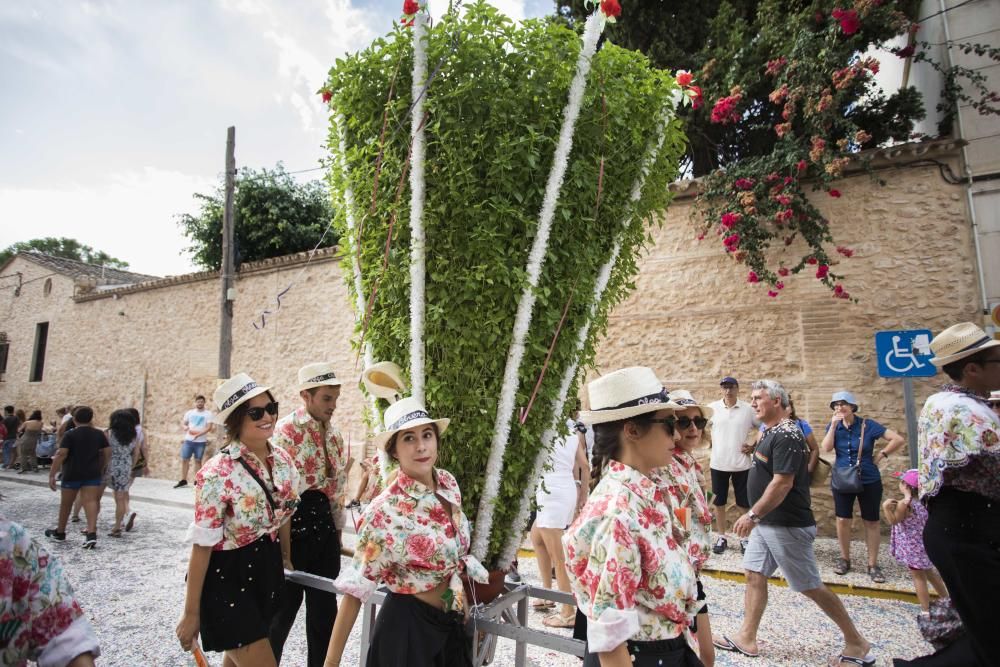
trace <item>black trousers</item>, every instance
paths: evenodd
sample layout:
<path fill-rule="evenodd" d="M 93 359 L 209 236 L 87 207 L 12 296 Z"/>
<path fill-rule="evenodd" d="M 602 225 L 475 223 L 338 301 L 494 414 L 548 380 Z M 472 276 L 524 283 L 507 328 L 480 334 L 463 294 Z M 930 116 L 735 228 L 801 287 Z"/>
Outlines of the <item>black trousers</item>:
<path fill-rule="evenodd" d="M 302 494 L 300 505 L 292 519 L 291 535 L 292 563 L 296 570 L 334 579 L 339 575 L 341 538 L 334 525 L 327 496 L 317 491 L 307 491 Z M 280 605 L 271 623 L 269 637 L 276 662 L 280 664 L 283 647 L 304 598 L 306 606 L 306 632 L 308 655 L 308 667 L 322 667 L 325 658 L 337 611 L 337 603 L 335 594 L 285 581 Z"/>
<path fill-rule="evenodd" d="M 1000 660 L 1000 632 L 997 632 L 996 609 L 1000 594 L 1000 503 L 974 493 L 963 492 L 945 486 L 929 503 L 927 523 L 924 532 L 924 543 L 928 555 L 942 577 L 967 632 L 972 651 L 978 662 L 964 662 L 965 665 L 997 665 Z"/>

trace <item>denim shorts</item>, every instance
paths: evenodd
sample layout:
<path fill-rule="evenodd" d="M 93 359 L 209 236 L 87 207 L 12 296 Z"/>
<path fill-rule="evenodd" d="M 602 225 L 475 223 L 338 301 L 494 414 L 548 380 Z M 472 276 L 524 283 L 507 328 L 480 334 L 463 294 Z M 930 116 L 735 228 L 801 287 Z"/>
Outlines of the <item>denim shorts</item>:
<path fill-rule="evenodd" d="M 64 489 L 77 490 L 83 487 L 98 487 L 104 484 L 103 480 L 99 477 L 94 479 L 86 480 L 77 480 L 69 481 L 65 480 L 61 481 L 61 487 Z"/>
<path fill-rule="evenodd" d="M 800 592 L 819 588 L 822 584 L 817 565 L 813 546 L 817 531 L 816 526 L 802 527 L 793 527 L 759 524 L 752 530 L 743 562 L 744 569 L 770 577 L 779 566 L 792 591 Z"/>
<path fill-rule="evenodd" d="M 184 440 L 181 449 L 181 458 L 184 460 L 189 460 L 193 455 L 196 460 L 202 460 L 203 458 L 207 442 L 197 442 L 189 440 Z"/>

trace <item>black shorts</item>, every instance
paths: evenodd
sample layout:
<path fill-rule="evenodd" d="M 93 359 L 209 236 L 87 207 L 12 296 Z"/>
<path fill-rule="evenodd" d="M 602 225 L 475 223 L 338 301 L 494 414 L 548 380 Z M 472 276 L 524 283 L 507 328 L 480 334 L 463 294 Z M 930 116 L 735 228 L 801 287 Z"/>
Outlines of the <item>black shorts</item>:
<path fill-rule="evenodd" d="M 366 664 L 372 667 L 396 667 L 400 665 L 415 667 L 472 667 L 471 639 L 466 635 L 462 613 L 446 612 L 431 606 L 411 595 L 390 593 L 386 597 L 376 618 Z"/>
<path fill-rule="evenodd" d="M 728 501 L 729 482 L 732 478 L 736 506 L 743 508 L 750 508 L 747 492 L 747 485 L 749 470 L 732 472 L 710 469 L 713 498 L 713 504 L 720 507 L 725 506 Z"/>
<path fill-rule="evenodd" d="M 637 641 L 627 640 L 626 645 L 631 660 L 631 664 L 637 667 L 703 667 L 703 664 L 688 644 L 685 638 L 681 636 L 673 639 L 653 641 Z M 600 659 L 598 655 L 587 651 L 584 658 L 583 667 L 600 667 Z"/>
<path fill-rule="evenodd" d="M 853 518 L 853 510 L 856 498 L 858 500 L 861 510 L 861 516 L 864 521 L 878 521 L 883 491 L 883 486 L 881 481 L 863 485 L 863 492 L 856 494 L 844 494 L 832 490 L 835 507 L 836 518 L 849 519 Z"/>

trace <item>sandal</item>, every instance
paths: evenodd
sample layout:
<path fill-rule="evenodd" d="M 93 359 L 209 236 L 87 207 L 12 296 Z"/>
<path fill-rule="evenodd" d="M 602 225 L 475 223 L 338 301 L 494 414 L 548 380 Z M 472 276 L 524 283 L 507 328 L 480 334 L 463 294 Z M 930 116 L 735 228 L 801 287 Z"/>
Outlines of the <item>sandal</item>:
<path fill-rule="evenodd" d="M 885 583 L 886 579 L 882 570 L 878 565 L 868 566 L 868 574 L 871 579 L 874 583 Z"/>
<path fill-rule="evenodd" d="M 842 558 L 838 558 L 835 565 L 834 569 L 834 573 L 841 576 L 846 575 L 851 569 L 851 565 L 850 560 Z"/>
<path fill-rule="evenodd" d="M 844 662 L 859 667 L 873 667 L 877 664 L 875 659 L 867 660 L 841 654 L 832 658 L 828 662 L 829 667 L 840 667 Z M 872 655 L 870 652 L 867 657 Z"/>
<path fill-rule="evenodd" d="M 559 614 L 553 614 L 546 617 L 543 621 L 543 626 L 555 628 L 574 628 L 575 622 L 575 613 L 566 617 Z"/>
<path fill-rule="evenodd" d="M 111 537 L 120 538 L 122 537 L 122 531 L 119 527 L 119 529 L 114 529 L 107 534 Z"/>
<path fill-rule="evenodd" d="M 555 604 L 553 601 L 545 600 L 537 600 L 531 604 L 533 609 L 541 611 L 555 608 Z"/>

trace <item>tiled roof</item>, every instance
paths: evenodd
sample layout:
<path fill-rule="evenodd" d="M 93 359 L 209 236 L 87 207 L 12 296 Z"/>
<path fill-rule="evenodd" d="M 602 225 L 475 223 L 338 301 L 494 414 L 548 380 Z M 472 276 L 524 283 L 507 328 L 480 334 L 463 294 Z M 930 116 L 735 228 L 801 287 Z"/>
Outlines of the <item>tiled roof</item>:
<path fill-rule="evenodd" d="M 35 251 L 25 251 L 17 254 L 18 255 L 53 271 L 74 278 L 88 278 L 96 280 L 98 284 L 108 285 L 113 284 L 122 285 L 133 284 L 158 279 L 157 276 L 142 274 L 123 270 L 45 254 Z"/>

